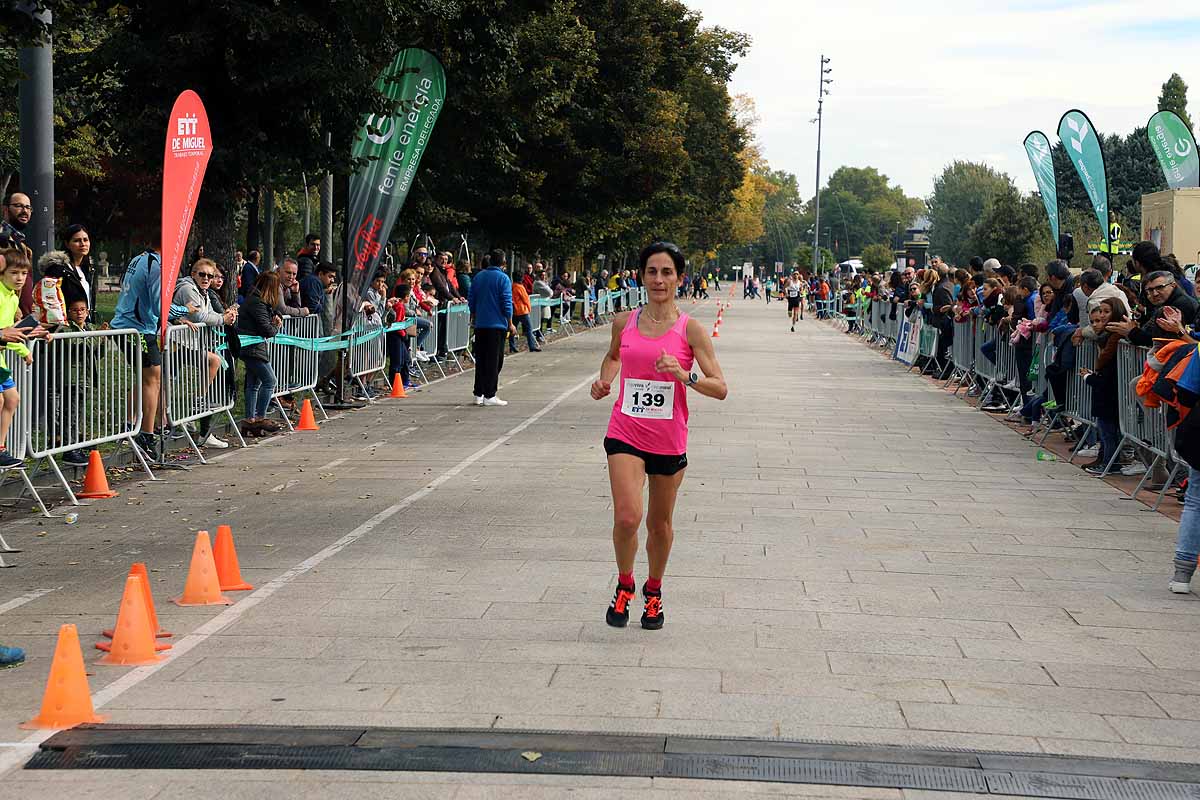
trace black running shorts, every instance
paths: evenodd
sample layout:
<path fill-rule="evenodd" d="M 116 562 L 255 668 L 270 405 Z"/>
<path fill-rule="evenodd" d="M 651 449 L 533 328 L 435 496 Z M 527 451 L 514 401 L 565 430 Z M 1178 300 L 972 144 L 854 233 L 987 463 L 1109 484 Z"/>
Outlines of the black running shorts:
<path fill-rule="evenodd" d="M 604 447 L 607 455 L 626 454 L 640 458 L 645 463 L 645 471 L 647 475 L 660 475 L 667 476 L 674 475 L 688 466 L 686 453 L 677 455 L 666 455 L 650 453 L 639 449 L 621 440 L 610 437 L 604 437 Z"/>
<path fill-rule="evenodd" d="M 798 295 L 797 297 L 788 297 L 787 300 L 789 310 L 794 310 L 799 308 L 801 299 Z"/>

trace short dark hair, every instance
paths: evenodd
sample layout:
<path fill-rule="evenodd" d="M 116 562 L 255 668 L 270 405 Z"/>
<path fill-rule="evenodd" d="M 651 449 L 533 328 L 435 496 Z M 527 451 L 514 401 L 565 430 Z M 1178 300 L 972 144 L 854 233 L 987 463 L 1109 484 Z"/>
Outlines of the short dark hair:
<path fill-rule="evenodd" d="M 315 273 L 331 273 L 335 274 L 339 271 L 337 268 L 332 262 L 322 261 L 315 267 Z"/>
<path fill-rule="evenodd" d="M 1039 287 L 1036 279 L 1029 276 L 1024 276 L 1018 281 L 1017 286 L 1018 288 L 1027 290 L 1032 294 L 1037 292 Z"/>
<path fill-rule="evenodd" d="M 1083 271 L 1079 277 L 1079 285 L 1084 288 L 1093 289 L 1097 289 L 1105 283 L 1104 277 L 1098 269 L 1092 268 Z"/>
<path fill-rule="evenodd" d="M 260 252 L 257 250 L 250 250 L 246 255 L 246 260 L 253 262 L 257 262 L 260 257 Z"/>
<path fill-rule="evenodd" d="M 1100 254 L 1095 254 L 1093 258 L 1091 268 L 1098 271 L 1102 275 L 1106 277 L 1113 272 L 1112 264 L 1108 257 Z"/>
<path fill-rule="evenodd" d="M 305 235 L 305 246 L 311 245 L 315 241 L 321 240 L 321 235 L 317 233 L 310 232 Z"/>
<path fill-rule="evenodd" d="M 1161 255 L 1158 247 L 1151 242 L 1147 241 L 1137 242 L 1131 252 L 1131 257 L 1136 263 L 1141 265 L 1149 272 L 1162 269 L 1163 267 Z"/>
<path fill-rule="evenodd" d="M 1048 277 L 1065 280 L 1070 278 L 1070 270 L 1066 261 L 1059 259 L 1055 259 L 1048 262 L 1046 268 L 1046 272 Z"/>
<path fill-rule="evenodd" d="M 649 260 L 653 256 L 665 252 L 671 259 L 678 275 L 682 275 L 686 268 L 686 260 L 681 250 L 673 242 L 659 241 L 644 247 L 639 254 L 638 267 L 638 275 L 643 275 Z"/>
<path fill-rule="evenodd" d="M 404 299 L 408 297 L 411 292 L 411 287 L 409 284 L 401 282 L 396 285 L 393 290 L 393 296 L 399 299 Z"/>
<path fill-rule="evenodd" d="M 984 262 L 980 256 L 975 256 L 970 259 L 969 264 L 971 268 L 972 272 L 978 272 L 983 270 Z"/>
<path fill-rule="evenodd" d="M 1036 264 L 1026 262 L 1020 266 L 1018 271 L 1020 275 L 1031 277 L 1035 279 L 1039 278 L 1039 269 Z"/>
<path fill-rule="evenodd" d="M 1159 279 L 1165 279 L 1171 282 L 1175 282 L 1176 279 L 1174 274 L 1166 270 L 1156 270 L 1145 275 L 1143 282 L 1143 286 L 1147 285 L 1152 281 Z"/>
<path fill-rule="evenodd" d="M 501 249 L 497 248 L 492 250 L 488 255 L 488 265 L 490 266 L 501 267 L 505 265 L 507 260 L 505 252 Z"/>

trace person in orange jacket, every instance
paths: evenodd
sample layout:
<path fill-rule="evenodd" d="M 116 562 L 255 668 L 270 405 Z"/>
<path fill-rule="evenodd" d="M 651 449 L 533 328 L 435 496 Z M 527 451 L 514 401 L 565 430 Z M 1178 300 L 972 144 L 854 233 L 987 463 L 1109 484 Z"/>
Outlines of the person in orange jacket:
<path fill-rule="evenodd" d="M 537 352 L 541 350 L 534 338 L 530 319 L 531 301 L 523 280 L 526 274 L 522 268 L 514 268 L 512 295 L 513 301 L 513 326 L 519 325 L 523 330 L 530 352 Z M 509 353 L 517 353 L 516 333 L 512 332 L 509 337 Z"/>

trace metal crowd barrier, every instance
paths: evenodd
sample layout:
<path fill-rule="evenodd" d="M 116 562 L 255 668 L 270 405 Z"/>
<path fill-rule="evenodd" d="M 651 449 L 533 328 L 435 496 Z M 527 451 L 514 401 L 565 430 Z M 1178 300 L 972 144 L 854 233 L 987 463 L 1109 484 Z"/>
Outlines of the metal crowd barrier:
<path fill-rule="evenodd" d="M 954 395 L 969 381 L 974 372 L 976 342 L 975 344 L 976 322 L 975 317 L 969 317 L 964 320 L 954 322 L 954 331 L 951 349 L 951 357 L 952 371 L 945 384 L 947 388 L 951 383 L 956 383 Z"/>
<path fill-rule="evenodd" d="M 277 337 L 267 341 L 270 364 L 276 377 L 276 387 L 271 399 L 288 428 L 292 430 L 293 426 L 280 400 L 285 395 L 308 392 L 324 419 L 328 417 L 315 390 L 320 374 L 320 359 L 321 353 L 318 349 L 292 344 L 285 344 Z M 300 339 L 320 339 L 322 332 L 321 319 L 317 314 L 301 317 L 283 317 L 279 335 Z"/>
<path fill-rule="evenodd" d="M 447 351 L 461 371 L 464 367 L 456 354 L 463 353 L 465 357 L 470 357 L 469 351 L 471 331 L 470 326 L 470 310 L 468 304 L 454 304 L 447 307 L 447 326 L 446 341 Z"/>
<path fill-rule="evenodd" d="M 996 378 L 997 371 L 995 362 L 984 354 L 983 349 L 987 342 L 995 338 L 997 334 L 996 326 L 989 325 L 982 316 L 975 319 L 973 373 L 990 387 Z"/>
<path fill-rule="evenodd" d="M 167 328 L 163 350 L 162 381 L 167 422 L 170 427 L 180 429 L 201 463 L 207 463 L 201 449 L 192 436 L 188 423 L 222 413 L 228 417 L 232 428 L 243 446 L 245 442 L 233 417 L 233 392 L 227 381 L 227 353 L 223 345 L 223 330 L 203 325 L 174 325 Z"/>
<path fill-rule="evenodd" d="M 134 438 L 141 431 L 142 419 L 141 371 L 143 342 L 140 333 L 131 329 L 58 333 L 50 339 L 32 342 L 33 361 L 30 387 L 22 401 L 31 417 L 27 430 L 28 456 L 39 462 L 45 460 L 74 505 L 79 504 L 53 456 L 73 450 L 90 450 L 104 444 L 127 442 L 149 478 L 155 478 Z"/>
<path fill-rule="evenodd" d="M 1095 427 L 1095 421 L 1092 415 L 1092 389 L 1078 372 L 1082 368 L 1093 370 L 1099 353 L 1095 340 L 1085 339 L 1076 348 L 1075 362 L 1076 366 L 1067 377 L 1066 403 L 1061 413 L 1071 420 L 1091 428 Z M 1068 461 L 1072 461 L 1088 437 L 1081 436 Z"/>
<path fill-rule="evenodd" d="M 15 458 L 22 459 L 26 458 L 30 436 L 33 379 L 31 367 L 22 360 L 14 350 L 5 350 L 5 358 L 19 396 L 19 403 L 5 442 L 6 451 Z M 0 468 L 0 476 L 4 476 L 9 472 L 15 472 L 24 484 L 21 492 L 15 502 L 20 504 L 27 491 L 32 495 L 45 517 L 51 516 L 28 474 L 26 468 Z M 0 554 L 19 552 L 7 545 L 0 531 Z M 13 565 L 6 564 L 0 555 L 0 569 Z M 72 501 L 77 503 L 72 493 Z"/>
<path fill-rule="evenodd" d="M 942 367 L 939 360 L 940 331 L 931 324 L 923 324 L 919 333 L 918 344 L 918 357 L 926 359 L 922 369 L 922 373 L 928 372 L 931 365 L 934 372 L 940 371 Z M 915 360 L 913 366 L 917 366 Z"/>
<path fill-rule="evenodd" d="M 1012 406 L 1017 408 L 1022 402 L 1019 390 L 1020 385 L 1016 357 L 1016 347 L 1010 344 L 1011 331 L 997 326 L 994 330 L 996 337 L 996 345 L 995 349 L 996 361 L 992 386 L 1010 390 L 1017 386 L 1018 395 Z"/>
<path fill-rule="evenodd" d="M 596 324 L 595 305 L 591 297 L 590 291 L 585 289 L 582 296 L 574 299 L 571 303 L 580 305 L 580 317 L 582 322 L 585 327 L 592 327 Z"/>
<path fill-rule="evenodd" d="M 530 299 L 530 308 L 529 317 L 531 330 L 535 332 L 540 331 L 543 315 L 544 306 L 539 302 L 543 298 L 538 297 Z"/>
<path fill-rule="evenodd" d="M 348 346 L 349 370 L 351 377 L 359 386 L 368 402 L 374 402 L 368 387 L 368 377 L 376 374 L 385 375 L 386 363 L 386 351 L 384 334 L 385 328 L 381 323 L 363 320 L 353 331 L 353 336 Z"/>
<path fill-rule="evenodd" d="M 1130 496 L 1136 497 L 1159 463 L 1171 460 L 1172 445 L 1163 408 L 1147 408 L 1140 403 L 1134 388 L 1144 368 L 1149 349 L 1144 347 L 1137 347 L 1126 341 L 1121 341 L 1117 352 L 1118 382 L 1118 398 L 1121 438 L 1121 444 L 1108 463 L 1110 467 L 1125 444 L 1131 442 L 1153 454 L 1153 460 Z M 1175 476 L 1179 469 L 1179 464 L 1175 462 L 1163 491 L 1172 484 Z"/>

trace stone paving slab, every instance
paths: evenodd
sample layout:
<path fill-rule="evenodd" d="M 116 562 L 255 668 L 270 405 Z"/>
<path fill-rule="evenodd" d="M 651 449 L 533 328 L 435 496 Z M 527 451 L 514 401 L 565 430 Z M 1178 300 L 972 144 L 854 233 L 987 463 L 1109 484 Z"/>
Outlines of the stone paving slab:
<path fill-rule="evenodd" d="M 1036 462 L 1032 446 L 1012 431 L 824 324 L 807 321 L 790 335 L 781 307 L 737 302 L 727 314 L 717 347 L 732 390 L 725 404 L 693 397 L 691 463 L 676 517 L 676 550 L 665 586 L 668 626 L 660 632 L 608 629 L 600 619 L 612 591 L 611 508 L 600 441 L 609 405 L 590 401 L 581 387 L 597 368 L 606 338 L 597 331 L 506 362 L 505 409 L 475 409 L 463 378 L 332 420 L 319 433 L 290 435 L 160 483 L 127 482 L 120 498 L 81 508 L 77 526 L 0 512 L 19 569 L 0 573 L 0 604 L 38 588 L 55 590 L 0 616 L 0 640 L 29 649 L 29 664 L 0 674 L 0 743 L 22 740 L 15 726 L 36 710 L 58 624 L 74 621 L 86 648 L 112 623 L 125 571 L 132 560 L 147 561 L 163 625 L 184 637 L 222 610 L 177 608 L 164 601 L 181 589 L 194 532 L 232 523 L 245 575 L 261 586 L 451 470 L 437 487 L 323 561 L 105 704 L 116 723 L 350 724 L 538 728 L 780 737 L 1195 761 L 1200 753 L 1200 670 L 1192 669 L 1200 632 L 1200 601 L 1164 591 L 1176 525 L 1063 462 Z M 923 799 L 925 793 L 838 788 L 577 778 L 548 781 L 460 775 L 310 775 L 120 773 L 106 776 L 16 772 L 1 778 L 30 798 L 61 794 L 63 784 L 83 798 L 118 784 L 128 797 L 195 797 L 197 781 L 210 793 L 271 797 L 276 780 L 294 789 L 288 797 L 335 793 L 407 797 L 555 796 L 566 787 L 609 797 L 615 788 L 671 798 L 742 794 Z M 558 405 L 481 457 L 475 454 L 573 388 Z M 90 685 L 97 693 L 131 671 L 95 665 Z"/>

